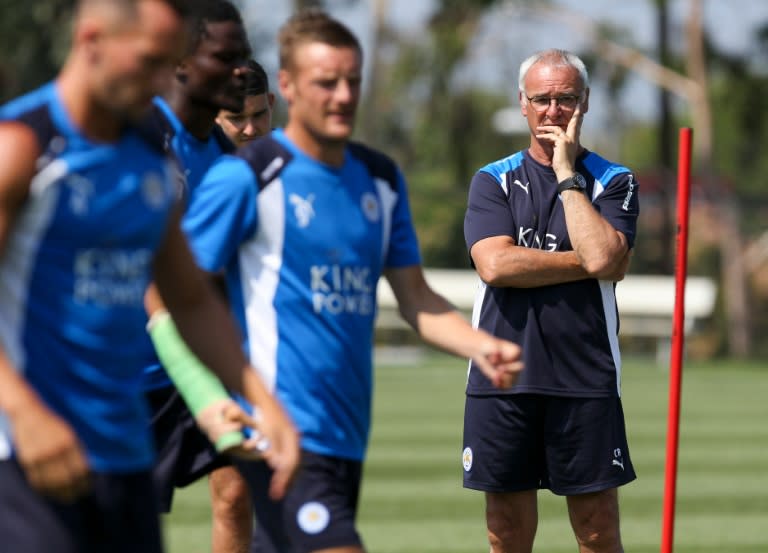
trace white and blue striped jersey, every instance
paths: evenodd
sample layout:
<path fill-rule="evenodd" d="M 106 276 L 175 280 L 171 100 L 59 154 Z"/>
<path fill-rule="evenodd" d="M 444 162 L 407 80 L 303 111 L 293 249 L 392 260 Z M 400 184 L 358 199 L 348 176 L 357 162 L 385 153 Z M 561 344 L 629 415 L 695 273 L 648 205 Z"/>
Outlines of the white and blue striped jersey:
<path fill-rule="evenodd" d="M 469 394 L 529 393 L 576 397 L 608 397 L 620 394 L 621 360 L 618 343 L 619 322 L 615 296 L 615 283 L 593 279 L 532 288 L 497 287 L 480 285 L 472 318 L 475 326 L 521 345 L 525 367 L 515 386 L 506 392 L 498 391 L 475 366 L 471 365 L 467 388 Z M 563 207 L 557 191 L 557 179 L 552 168 L 534 161 L 526 150 L 490 164 L 480 170 L 471 182 L 464 226 L 466 244 L 469 250 L 477 241 L 494 236 L 510 236 L 518 246 L 551 251 L 569 251 L 573 249 L 568 235 Z M 631 249 L 634 242 L 639 211 L 638 185 L 629 169 L 606 160 L 592 152 L 585 151 L 577 159 L 575 168 L 587 181 L 586 192 L 596 210 L 617 230 L 625 234 Z"/>
<path fill-rule="evenodd" d="M 286 407 L 302 434 L 302 448 L 319 454 L 363 460 L 369 433 L 372 390 L 372 354 L 377 282 L 384 269 L 420 264 L 420 255 L 410 213 L 404 179 L 391 159 L 356 143 L 348 145 L 343 166 L 335 169 L 310 158 L 293 145 L 280 129 L 240 149 L 236 156 L 222 156 L 193 193 L 184 225 L 200 264 L 210 272 L 225 269 L 230 303 L 244 335 L 244 346 L 252 362 Z"/>
<path fill-rule="evenodd" d="M 1 108 L 0 118 L 21 121 L 37 132 L 42 152 L 27 200 L 0 259 L 0 341 L 12 363 L 50 408 L 71 424 L 84 445 L 91 467 L 97 471 L 122 472 L 145 470 L 152 465 L 154 454 L 147 409 L 143 395 L 141 346 L 146 338 L 143 296 L 150 280 L 153 257 L 166 231 L 179 194 L 159 136 L 144 128 L 128 128 L 115 144 L 92 143 L 72 124 L 53 82 Z M 0 459 L 12 454 L 12 436 L 7 421 L 0 412 Z"/>
<path fill-rule="evenodd" d="M 183 174 L 182 181 L 184 188 L 186 206 L 194 190 L 215 160 L 224 153 L 233 152 L 235 147 L 217 125 L 207 140 L 200 140 L 187 131 L 183 124 L 163 98 L 154 98 L 155 110 L 152 115 L 152 122 L 163 135 L 165 148 L 176 160 Z M 148 336 L 145 345 L 146 357 L 145 366 L 145 389 L 150 390 L 168 387 L 173 385 L 158 359 L 151 341 Z"/>

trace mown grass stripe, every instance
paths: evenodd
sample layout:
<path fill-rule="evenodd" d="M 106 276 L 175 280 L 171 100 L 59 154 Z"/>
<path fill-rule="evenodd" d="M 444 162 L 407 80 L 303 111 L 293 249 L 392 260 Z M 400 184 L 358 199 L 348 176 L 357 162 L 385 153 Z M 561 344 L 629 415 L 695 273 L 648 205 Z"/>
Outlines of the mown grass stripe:
<path fill-rule="evenodd" d="M 460 458 L 466 364 L 462 361 L 436 355 L 415 366 L 381 366 L 377 370 L 374 424 L 361 499 L 359 524 L 370 553 L 465 553 L 486 551 L 482 493 L 462 489 Z M 768 402 L 765 397 L 768 368 L 756 365 L 719 362 L 715 364 L 685 366 L 683 385 L 676 518 L 675 553 L 768 553 Z M 624 368 L 623 395 L 632 457 L 640 478 L 621 490 L 622 533 L 626 552 L 655 553 L 659 551 L 665 458 L 668 374 L 643 361 L 627 360 Z M 207 485 L 204 480 L 178 493 L 173 515 L 167 519 L 168 553 L 206 553 L 210 537 Z M 563 499 L 543 491 L 539 494 L 540 520 L 535 549 L 537 553 L 571 553 L 576 550 Z"/>

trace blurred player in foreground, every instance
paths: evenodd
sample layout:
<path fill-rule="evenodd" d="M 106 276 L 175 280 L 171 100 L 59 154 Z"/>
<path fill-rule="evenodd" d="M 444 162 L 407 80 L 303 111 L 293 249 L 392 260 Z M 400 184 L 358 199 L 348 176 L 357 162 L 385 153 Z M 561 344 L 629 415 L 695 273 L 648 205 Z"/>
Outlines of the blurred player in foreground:
<path fill-rule="evenodd" d="M 269 461 L 279 469 L 290 449 L 293 426 L 244 359 L 229 315 L 195 264 L 179 225 L 178 186 L 160 137 L 142 123 L 154 95 L 165 89 L 185 40 L 181 5 L 173 0 L 80 0 L 76 6 L 71 51 L 55 81 L 0 108 L 0 263 L 0 453 L 0 534 L 4 550 L 22 553 L 64 552 L 161 552 L 162 546 L 151 475 L 154 454 L 147 408 L 141 388 L 141 342 L 145 340 L 143 295 L 152 277 L 185 338 L 195 345 L 195 351 L 232 389 L 240 390 L 263 410 L 259 428 L 270 439 Z M 235 430 L 248 421 L 243 416 L 229 421 Z M 226 419 L 238 414 L 230 410 L 219 414 Z"/>

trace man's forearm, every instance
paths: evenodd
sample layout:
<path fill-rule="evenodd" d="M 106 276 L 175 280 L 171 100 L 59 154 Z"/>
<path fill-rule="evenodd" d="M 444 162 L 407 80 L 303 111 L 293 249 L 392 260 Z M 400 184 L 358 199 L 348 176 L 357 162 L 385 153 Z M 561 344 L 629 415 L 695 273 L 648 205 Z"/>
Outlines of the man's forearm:
<path fill-rule="evenodd" d="M 207 367 L 217 375 L 228 389 L 241 393 L 243 392 L 243 370 L 250 370 L 238 339 L 239 334 L 228 311 L 212 291 L 192 302 L 187 302 L 182 306 L 167 306 L 182 337 L 191 350 L 200 360 Z"/>
<path fill-rule="evenodd" d="M 582 266 L 575 252 L 571 251 L 561 252 L 554 252 L 513 245 L 509 245 L 491 252 L 476 256 L 473 248 L 473 257 L 478 273 L 483 281 L 492 286 L 501 287 L 532 288 L 582 280 L 590 277 Z"/>
<path fill-rule="evenodd" d="M 37 394 L 33 390 L 12 366 L 1 346 L 0 349 L 0 410 L 6 413 L 12 418 L 14 414 L 25 408 L 25 406 L 30 401 L 38 400 Z"/>
<path fill-rule="evenodd" d="M 627 246 L 619 234 L 594 208 L 584 193 L 576 190 L 566 190 L 561 194 L 568 232 L 571 243 L 580 263 L 588 274 L 592 276 L 607 272 L 620 263 L 627 252 Z"/>

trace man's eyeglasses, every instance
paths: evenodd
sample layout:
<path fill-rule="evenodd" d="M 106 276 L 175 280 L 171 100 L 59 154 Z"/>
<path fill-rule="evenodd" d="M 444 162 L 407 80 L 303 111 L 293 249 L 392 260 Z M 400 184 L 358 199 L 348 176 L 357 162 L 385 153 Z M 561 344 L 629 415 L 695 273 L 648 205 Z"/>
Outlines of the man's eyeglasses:
<path fill-rule="evenodd" d="M 535 110 L 541 112 L 546 111 L 554 100 L 556 105 L 566 110 L 571 110 L 575 108 L 580 98 L 580 95 L 568 94 L 554 97 L 546 96 L 526 97 Z"/>

